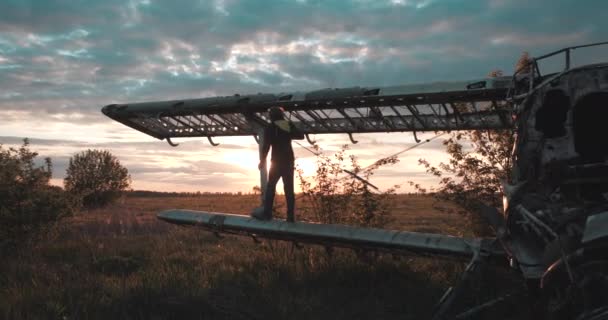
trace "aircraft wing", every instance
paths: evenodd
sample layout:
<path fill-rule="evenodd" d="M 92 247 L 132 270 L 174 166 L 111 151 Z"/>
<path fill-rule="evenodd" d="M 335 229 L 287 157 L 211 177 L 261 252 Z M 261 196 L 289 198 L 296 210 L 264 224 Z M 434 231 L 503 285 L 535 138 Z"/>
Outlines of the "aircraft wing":
<path fill-rule="evenodd" d="M 291 223 L 280 220 L 261 221 L 248 216 L 213 212 L 174 209 L 161 212 L 157 217 L 162 220 L 176 224 L 198 226 L 216 233 L 229 233 L 292 241 L 299 243 L 307 243 L 318 244 L 333 247 L 346 247 L 360 249 L 423 254 L 434 254 L 466 258 L 473 256 L 482 250 L 491 257 L 503 257 L 505 252 L 493 246 L 493 239 L 471 238 L 464 238 L 445 235 L 358 227 L 342 225 L 322 224 L 306 222 L 299 222 Z"/>
<path fill-rule="evenodd" d="M 155 102 L 116 104 L 105 106 L 101 111 L 108 117 L 156 138 L 235 136 L 257 135 L 263 126 L 269 122 L 267 111 L 269 107 L 280 106 L 284 108 L 289 119 L 306 134 L 378 132 L 432 131 L 486 129 L 504 129 L 512 127 L 512 120 L 505 100 L 512 85 L 511 77 L 499 77 L 461 82 L 443 82 L 424 84 L 381 87 L 357 87 L 274 94 L 239 95 Z"/>

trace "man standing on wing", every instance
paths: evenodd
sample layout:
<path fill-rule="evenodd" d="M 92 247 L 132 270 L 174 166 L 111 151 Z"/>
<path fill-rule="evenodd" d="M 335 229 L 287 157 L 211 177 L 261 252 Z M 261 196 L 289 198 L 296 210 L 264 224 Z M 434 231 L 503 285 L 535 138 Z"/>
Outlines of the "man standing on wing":
<path fill-rule="evenodd" d="M 269 109 L 269 115 L 271 122 L 269 126 L 265 128 L 261 153 L 258 168 L 263 169 L 268 152 L 272 147 L 271 162 L 266 188 L 264 191 L 264 207 L 262 212 L 257 210 L 252 213 L 252 217 L 262 220 L 268 220 L 272 219 L 272 211 L 276 185 L 280 177 L 283 179 L 284 190 L 287 204 L 287 222 L 294 222 L 295 195 L 294 194 L 294 162 L 295 158 L 291 144 L 291 140 L 296 139 L 304 139 L 304 134 L 296 128 L 294 124 L 284 118 L 283 108 L 278 107 L 273 107 Z"/>

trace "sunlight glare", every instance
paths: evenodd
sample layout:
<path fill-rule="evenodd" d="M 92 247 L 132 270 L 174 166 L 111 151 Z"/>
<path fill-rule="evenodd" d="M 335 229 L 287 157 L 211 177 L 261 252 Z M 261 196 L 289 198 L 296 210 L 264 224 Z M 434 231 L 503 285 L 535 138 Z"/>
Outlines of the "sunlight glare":
<path fill-rule="evenodd" d="M 295 160 L 296 168 L 296 169 L 300 169 L 303 171 L 303 175 L 309 177 L 315 175 L 317 168 L 316 161 L 312 158 L 299 158 Z"/>
<path fill-rule="evenodd" d="M 231 164 L 247 169 L 253 169 L 257 170 L 258 162 L 259 164 L 258 156 L 257 152 L 245 151 L 247 152 L 227 152 L 222 155 L 224 163 Z"/>

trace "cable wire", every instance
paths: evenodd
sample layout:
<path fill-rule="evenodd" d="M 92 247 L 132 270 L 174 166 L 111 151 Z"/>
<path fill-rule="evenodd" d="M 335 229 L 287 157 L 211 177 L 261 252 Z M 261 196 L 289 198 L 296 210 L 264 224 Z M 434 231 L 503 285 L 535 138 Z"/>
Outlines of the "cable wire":
<path fill-rule="evenodd" d="M 385 159 L 396 157 L 406 152 L 416 148 L 422 145 L 430 142 L 446 134 L 446 132 L 442 132 L 437 134 L 429 139 L 422 140 L 413 145 L 407 147 L 400 151 L 388 156 L 379 159 L 368 166 L 361 169 L 361 171 L 367 170 L 375 165 L 379 162 Z M 351 171 L 345 170 L 347 169 L 342 169 L 342 171 L 350 175 L 368 185 L 373 187 L 374 189 L 378 190 L 378 188 L 370 182 Z M 316 156 L 322 155 L 322 152 L 316 152 L 305 146 L 296 141 L 293 141 L 298 145 Z M 346 179 L 348 177 L 344 177 L 338 180 L 338 181 Z"/>

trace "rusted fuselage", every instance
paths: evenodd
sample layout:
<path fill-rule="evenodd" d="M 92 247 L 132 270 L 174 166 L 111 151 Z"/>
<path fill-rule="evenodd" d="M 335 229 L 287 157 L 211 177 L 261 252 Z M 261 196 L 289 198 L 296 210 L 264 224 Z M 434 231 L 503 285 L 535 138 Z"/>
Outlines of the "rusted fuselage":
<path fill-rule="evenodd" d="M 591 312 L 605 312 L 608 302 L 608 212 L 608 64 L 597 64 L 566 70 L 560 73 L 537 78 L 531 73 L 514 77 L 519 91 L 515 93 L 516 141 L 513 152 L 513 168 L 510 182 L 504 185 L 505 201 L 506 233 L 502 238 L 512 257 L 513 264 L 520 268 L 526 278 L 538 284 L 552 314 L 563 313 L 573 315 L 590 314 L 582 319 L 593 319 Z M 539 84 L 531 86 L 529 81 L 534 81 Z"/>

